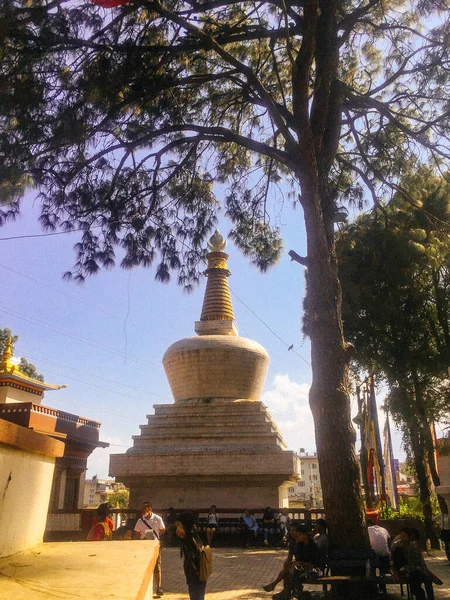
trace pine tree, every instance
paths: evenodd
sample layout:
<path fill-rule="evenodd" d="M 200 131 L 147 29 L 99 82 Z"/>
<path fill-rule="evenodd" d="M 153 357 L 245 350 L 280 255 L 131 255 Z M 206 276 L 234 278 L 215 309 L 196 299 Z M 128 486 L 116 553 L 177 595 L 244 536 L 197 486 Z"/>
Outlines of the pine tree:
<path fill-rule="evenodd" d="M 391 1 L 373 0 L 264 0 L 258 3 L 229 0 L 139 0 L 108 12 L 92 4 L 59 0 L 3 0 L 0 24 L 0 157 L 1 222 L 17 216 L 23 189 L 34 184 L 41 204 L 41 223 L 46 230 L 80 231 L 75 267 L 66 275 L 78 280 L 114 265 L 119 247 L 122 267 L 154 266 L 157 280 L 167 281 L 174 272 L 180 284 L 188 288 L 198 281 L 205 240 L 216 224 L 219 206 L 216 183 L 225 193 L 224 206 L 232 223 L 231 238 L 262 271 L 278 260 L 283 250 L 274 192 L 280 186 L 290 189 L 292 201 L 303 209 L 307 241 L 307 256 L 296 259 L 308 267 L 305 329 L 311 340 L 313 377 L 310 395 L 327 518 L 334 543 L 361 547 L 367 544 L 353 441 L 347 378 L 348 355 L 342 329 L 341 298 L 334 244 L 334 224 L 338 202 L 372 197 L 374 201 L 398 186 L 402 175 L 428 160 L 436 164 L 448 159 L 449 72 L 447 8 L 440 0 Z"/>

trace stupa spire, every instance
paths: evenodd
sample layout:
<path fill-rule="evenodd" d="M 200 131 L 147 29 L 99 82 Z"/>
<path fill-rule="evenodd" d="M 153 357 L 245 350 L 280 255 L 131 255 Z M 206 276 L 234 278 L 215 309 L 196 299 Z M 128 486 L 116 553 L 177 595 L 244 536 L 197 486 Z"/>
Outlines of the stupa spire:
<path fill-rule="evenodd" d="M 47 390 L 58 390 L 67 387 L 67 384 L 59 385 L 50 384 L 40 380 L 32 378 L 22 371 L 16 361 L 11 360 L 13 356 L 12 347 L 13 341 L 12 336 L 8 336 L 3 353 L 0 358 L 0 383 L 11 382 L 11 381 L 17 386 L 26 391 L 30 388 L 35 391 L 38 390 L 42 391 Z"/>
<path fill-rule="evenodd" d="M 200 320 L 196 323 L 195 330 L 198 335 L 210 335 L 214 334 L 229 335 L 238 335 L 236 326 L 234 322 L 234 316 L 228 283 L 228 278 L 231 274 L 227 265 L 228 254 L 224 252 L 227 243 L 217 229 L 214 234 L 210 239 L 208 243 L 208 249 L 211 251 L 207 253 L 208 266 L 204 273 L 207 278 L 207 282 Z"/>
<path fill-rule="evenodd" d="M 4 350 L 0 360 L 0 369 L 4 370 L 8 369 L 12 367 L 11 359 L 13 355 L 12 350 L 12 335 L 8 336 Z"/>

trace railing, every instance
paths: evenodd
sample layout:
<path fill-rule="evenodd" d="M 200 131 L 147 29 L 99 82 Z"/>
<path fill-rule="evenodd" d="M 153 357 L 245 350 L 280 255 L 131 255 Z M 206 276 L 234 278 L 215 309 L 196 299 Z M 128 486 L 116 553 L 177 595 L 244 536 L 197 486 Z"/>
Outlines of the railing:
<path fill-rule="evenodd" d="M 81 539 L 79 534 L 86 532 L 90 529 L 96 509 L 62 510 L 53 511 L 48 513 L 46 529 L 46 539 Z M 308 523 L 324 516 L 323 509 L 310 509 L 294 508 L 286 510 L 291 519 L 304 523 Z M 117 509 L 111 509 L 111 518 L 114 524 L 114 530 L 126 523 L 127 519 L 137 519 L 140 514 L 140 510 L 132 509 Z M 217 511 L 219 519 L 234 519 L 239 520 L 245 509 L 241 508 L 230 508 L 222 509 L 218 508 Z M 201 520 L 205 519 L 209 512 L 209 508 L 188 508 L 186 509 L 176 509 L 176 512 L 190 512 L 194 514 Z M 250 509 L 257 519 L 261 519 L 265 509 Z M 155 509 L 155 513 L 163 515 L 165 511 Z M 274 509 L 276 515 L 285 509 Z"/>
<path fill-rule="evenodd" d="M 100 422 L 95 421 L 43 405 L 36 404 L 29 402 L 11 402 L 1 406 L 0 411 L 1 416 L 10 413 L 32 413 L 43 414 L 54 418 L 58 420 L 93 428 L 99 430 L 101 426 Z"/>
<path fill-rule="evenodd" d="M 44 414 L 51 416 L 63 421 L 74 423 L 94 428 L 99 430 L 102 423 L 82 417 L 43 405 L 32 404 L 32 412 Z"/>

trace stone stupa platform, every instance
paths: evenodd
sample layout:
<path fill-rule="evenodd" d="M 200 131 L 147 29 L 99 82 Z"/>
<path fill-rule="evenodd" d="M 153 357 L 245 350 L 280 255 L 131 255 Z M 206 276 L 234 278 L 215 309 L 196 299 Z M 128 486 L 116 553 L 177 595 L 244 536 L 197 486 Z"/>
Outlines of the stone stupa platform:
<path fill-rule="evenodd" d="M 255 341 L 238 336 L 228 286 L 227 254 L 223 252 L 226 243 L 217 231 L 210 241 L 210 251 L 208 255 L 207 284 L 201 317 L 194 327 L 198 335 L 175 342 L 165 353 L 163 363 L 175 400 L 174 404 L 155 405 L 155 415 L 148 415 L 148 424 L 140 426 L 141 434 L 133 437 L 134 445 L 124 454 L 111 455 L 109 473 L 130 488 L 130 506 L 137 507 L 147 499 L 159 508 L 205 507 L 215 503 L 219 508 L 278 506 L 287 506 L 288 488 L 299 477 L 299 460 L 295 453 L 287 450 L 278 428 L 260 398 L 269 364 L 269 357 L 265 349 Z"/>
<path fill-rule="evenodd" d="M 123 455 L 112 455 L 110 473 L 120 472 L 120 479 L 131 491 L 130 506 L 138 506 L 148 497 L 157 507 L 206 507 L 213 503 L 222 508 L 230 508 L 238 506 L 279 506 L 287 495 L 287 488 L 291 480 L 297 475 L 297 459 L 294 453 L 284 450 L 285 445 L 275 424 L 262 402 L 250 401 L 212 399 L 196 400 L 170 405 L 155 405 L 155 415 L 148 415 L 148 425 L 141 425 L 141 435 L 134 437 L 134 446 Z"/>

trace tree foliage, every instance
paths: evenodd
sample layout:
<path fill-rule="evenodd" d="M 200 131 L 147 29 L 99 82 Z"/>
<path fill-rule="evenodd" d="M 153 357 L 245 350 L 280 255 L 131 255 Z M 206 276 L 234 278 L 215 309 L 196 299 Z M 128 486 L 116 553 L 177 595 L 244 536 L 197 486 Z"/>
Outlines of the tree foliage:
<path fill-rule="evenodd" d="M 438 166 L 448 159 L 449 63 L 447 8 L 442 0 L 361 0 L 264 0 L 260 2 L 228 0 L 138 0 L 117 10 L 105 11 L 92 4 L 62 0 L 3 0 L 0 27 L 0 179 L 1 191 L 0 224 L 17 216 L 23 191 L 32 181 L 40 201 L 42 226 L 47 230 L 80 231 L 75 266 L 66 276 L 78 280 L 116 263 L 117 249 L 122 267 L 153 266 L 158 280 L 167 281 L 173 272 L 187 289 L 198 280 L 205 239 L 215 225 L 222 206 L 232 223 L 231 237 L 256 266 L 265 271 L 282 253 L 280 205 L 287 198 L 303 209 L 307 238 L 307 267 L 306 330 L 311 339 L 313 380 L 310 395 L 326 509 L 335 543 L 366 544 L 350 415 L 347 379 L 348 356 L 343 337 L 333 226 L 337 201 L 360 202 L 399 190 L 405 174 L 427 160 Z M 341 477 L 334 477 L 337 459 Z"/>
<path fill-rule="evenodd" d="M 18 365 L 22 372 L 31 377 L 40 381 L 44 381 L 44 376 L 41 374 L 39 374 L 36 368 L 33 364 L 29 362 L 22 356 Z M 12 337 L 12 348 L 14 348 L 14 344 L 18 342 L 18 336 L 14 336 L 9 328 L 0 328 L 0 355 L 2 355 L 5 349 L 7 341 L 10 336 Z"/>
<path fill-rule="evenodd" d="M 92 4 L 59 0 L 4 0 L 0 25 L 2 65 L 0 78 L 1 160 L 2 222 L 17 215 L 24 187 L 32 182 L 38 188 L 42 208 L 41 223 L 46 230 L 84 231 L 75 247 L 78 260 L 72 273 L 79 279 L 115 263 L 115 247 L 123 248 L 122 267 L 149 266 L 157 259 L 156 277 L 165 282 L 174 270 L 181 284 L 188 286 L 197 279 L 204 238 L 214 226 L 219 205 L 211 182 L 220 181 L 227 185 L 225 208 L 234 225 L 232 235 L 235 241 L 263 270 L 279 258 L 281 249 L 279 225 L 269 206 L 274 186 L 285 180 L 295 191 L 294 202 L 309 202 L 308 171 L 315 164 L 324 185 L 322 211 L 332 216 L 337 197 L 360 201 L 366 188 L 376 202 L 381 190 L 398 187 L 400 175 L 428 156 L 439 162 L 448 158 L 448 24 L 439 18 L 439 2 L 380 2 L 269 0 L 258 3 L 229 0 L 142 1 L 108 12 Z"/>
<path fill-rule="evenodd" d="M 123 490 L 109 495 L 107 495 L 107 500 L 109 505 L 114 508 L 128 508 L 129 504 L 129 490 Z"/>
<path fill-rule="evenodd" d="M 450 231 L 448 227 L 450 220 L 450 185 L 445 179 L 433 177 L 428 170 L 423 170 L 403 182 L 414 202 L 413 206 L 398 194 L 389 205 L 360 218 L 341 233 L 337 242 L 343 297 L 344 332 L 356 347 L 356 365 L 376 372 L 387 381 L 390 391 L 386 404 L 396 423 L 402 430 L 406 448 L 414 459 L 427 526 L 431 535 L 431 480 L 439 486 L 439 479 L 434 459 L 434 450 L 430 427 L 436 421 L 448 416 L 450 409 L 450 400 L 447 373 L 450 356 L 450 306 L 448 294 L 450 282 Z"/>

